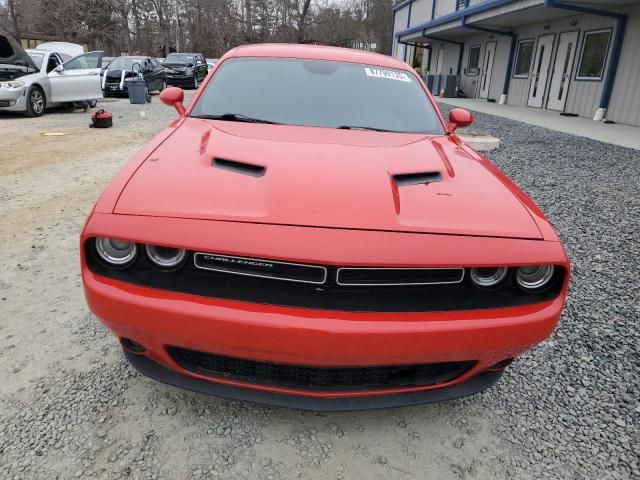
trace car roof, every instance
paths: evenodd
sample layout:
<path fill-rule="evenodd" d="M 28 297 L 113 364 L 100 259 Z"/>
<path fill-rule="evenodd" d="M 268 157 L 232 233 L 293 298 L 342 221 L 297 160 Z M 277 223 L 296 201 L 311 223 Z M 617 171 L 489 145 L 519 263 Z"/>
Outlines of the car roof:
<path fill-rule="evenodd" d="M 253 45 L 245 45 L 237 47 L 226 54 L 225 57 L 263 57 L 296 58 L 337 61 L 366 64 L 399 69 L 408 70 L 409 68 L 405 63 L 386 55 L 345 48 L 316 45 L 284 44 L 257 44 Z"/>

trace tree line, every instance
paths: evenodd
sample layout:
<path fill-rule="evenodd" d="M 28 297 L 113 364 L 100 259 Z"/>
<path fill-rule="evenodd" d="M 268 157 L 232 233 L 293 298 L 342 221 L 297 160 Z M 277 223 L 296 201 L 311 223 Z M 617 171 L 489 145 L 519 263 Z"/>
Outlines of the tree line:
<path fill-rule="evenodd" d="M 231 48 L 242 44 L 267 42 L 306 43 L 363 48 L 388 54 L 391 43 L 391 12 L 392 0 L 0 0 L 0 30 L 8 31 L 18 38 L 35 34 L 88 45 L 90 49 L 102 49 L 109 55 L 130 54 L 145 54 L 161 57 L 173 51 L 200 52 L 209 57 L 219 57 Z"/>

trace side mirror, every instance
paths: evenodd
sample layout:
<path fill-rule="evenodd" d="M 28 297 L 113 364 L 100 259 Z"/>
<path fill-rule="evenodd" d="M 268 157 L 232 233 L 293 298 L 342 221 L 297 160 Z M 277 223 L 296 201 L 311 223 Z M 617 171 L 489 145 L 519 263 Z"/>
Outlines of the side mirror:
<path fill-rule="evenodd" d="M 180 116 L 184 116 L 186 111 L 183 104 L 184 96 L 184 92 L 181 88 L 175 87 L 171 87 L 163 90 L 160 94 L 160 100 L 165 104 L 174 107 Z"/>
<path fill-rule="evenodd" d="M 60 64 L 56 66 L 54 70 L 59 73 L 62 73 L 64 70 L 64 66 L 61 64 Z"/>
<path fill-rule="evenodd" d="M 455 108 L 450 111 L 449 116 L 449 121 L 450 123 L 447 129 L 448 133 L 452 133 L 459 127 L 463 128 L 472 124 L 474 120 L 473 114 L 465 109 L 459 108 Z"/>

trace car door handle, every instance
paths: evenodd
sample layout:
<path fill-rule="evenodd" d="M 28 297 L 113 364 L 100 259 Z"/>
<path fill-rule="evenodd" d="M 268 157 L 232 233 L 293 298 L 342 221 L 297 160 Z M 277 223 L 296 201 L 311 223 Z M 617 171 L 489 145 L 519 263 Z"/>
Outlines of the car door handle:
<path fill-rule="evenodd" d="M 93 71 L 91 72 L 87 73 L 90 75 L 98 75 L 98 72 Z"/>

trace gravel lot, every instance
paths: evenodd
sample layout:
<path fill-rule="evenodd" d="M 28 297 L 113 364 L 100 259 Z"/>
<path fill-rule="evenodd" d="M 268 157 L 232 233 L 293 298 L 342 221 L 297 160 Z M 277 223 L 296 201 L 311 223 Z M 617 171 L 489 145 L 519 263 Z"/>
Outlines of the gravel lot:
<path fill-rule="evenodd" d="M 104 131 L 88 129 L 86 113 L 56 112 L 34 120 L 0 114 L 0 242 L 0 477 L 4 479 L 105 478 L 362 479 L 495 479 L 499 478 L 608 479 L 640 478 L 638 422 L 640 418 L 639 258 L 640 204 L 640 153 L 481 114 L 473 129 L 487 131 L 504 140 L 500 149 L 488 155 L 544 209 L 566 244 L 574 268 L 569 300 L 560 326 L 551 339 L 516 362 L 495 388 L 475 397 L 439 404 L 370 412 L 319 414 L 258 406 L 178 390 L 141 377 L 123 359 L 115 340 L 86 309 L 79 281 L 77 242 L 82 223 L 102 188 L 135 151 L 175 116 L 155 98 L 150 106 L 132 106 L 125 100 L 113 100 L 100 105 L 115 113 L 114 128 Z M 43 137 L 41 132 L 63 132 L 67 136 Z"/>

